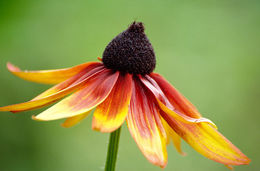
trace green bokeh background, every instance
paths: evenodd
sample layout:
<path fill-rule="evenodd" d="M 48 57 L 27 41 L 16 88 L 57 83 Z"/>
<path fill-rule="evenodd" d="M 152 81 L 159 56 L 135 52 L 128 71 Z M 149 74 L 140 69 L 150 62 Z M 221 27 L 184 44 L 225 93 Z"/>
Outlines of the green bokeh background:
<path fill-rule="evenodd" d="M 0 0 L 0 106 L 26 101 L 30 99 L 51 86 L 27 82 L 15 77 L 8 72 L 5 67 L 7 60 L 25 69 L 50 69 L 68 67 L 88 61 L 95 61 L 98 56 L 102 56 L 102 52 L 110 40 L 135 20 L 144 22 L 147 34 L 153 45 L 157 56 L 157 66 L 156 71 L 163 75 L 189 99 L 195 104 L 204 116 L 214 121 L 218 126 L 220 131 L 253 160 L 249 166 L 242 166 L 236 167 L 236 171 L 256 171 L 260 169 L 260 119 L 259 115 L 260 77 L 259 65 L 260 61 L 260 0 L 126 0 L 98 0 L 94 1 L 74 0 Z M 0 171 L 73 171 L 103 171 L 109 135 L 91 130 L 91 115 L 75 127 L 67 129 L 60 127 L 61 120 L 49 122 L 38 122 L 31 120 L 31 115 L 40 113 L 43 109 L 15 114 L 4 112 L 0 114 Z M 168 166 L 163 170 L 184 171 L 224 171 L 229 170 L 222 165 L 207 159 L 200 155 L 183 142 L 183 149 L 188 154 L 185 158 L 178 154 L 172 145 L 168 146 Z M 117 167 L 118 171 L 149 170 L 161 170 L 160 168 L 149 163 L 141 153 L 124 124 L 121 136 Z"/>

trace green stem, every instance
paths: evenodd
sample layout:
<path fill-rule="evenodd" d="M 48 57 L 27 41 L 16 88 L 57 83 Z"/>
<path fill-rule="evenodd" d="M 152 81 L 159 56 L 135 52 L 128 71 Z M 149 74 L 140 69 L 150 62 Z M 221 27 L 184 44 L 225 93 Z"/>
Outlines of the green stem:
<path fill-rule="evenodd" d="M 115 171 L 117 156 L 119 143 L 121 127 L 119 128 L 115 131 L 110 134 L 109 143 L 107 154 L 106 164 L 105 167 L 105 171 Z"/>

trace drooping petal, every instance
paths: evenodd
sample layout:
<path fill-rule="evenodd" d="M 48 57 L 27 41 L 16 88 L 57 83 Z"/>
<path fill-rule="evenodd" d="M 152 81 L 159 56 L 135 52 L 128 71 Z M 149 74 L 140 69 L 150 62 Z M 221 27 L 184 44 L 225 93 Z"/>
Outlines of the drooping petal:
<path fill-rule="evenodd" d="M 69 128 L 77 124 L 85 118 L 92 112 L 90 111 L 87 112 L 87 113 L 71 117 L 66 119 L 62 125 L 63 127 L 68 128 Z"/>
<path fill-rule="evenodd" d="M 172 115 L 161 110 L 161 115 L 174 131 L 179 135 L 190 145 L 197 151 L 206 157 L 217 162 L 221 163 L 225 165 L 236 165 L 249 164 L 250 159 L 246 157 L 243 153 L 228 140 L 213 127 L 209 123 L 201 122 L 202 123 L 187 124 L 175 119 Z"/>
<path fill-rule="evenodd" d="M 162 121 L 162 122 L 166 132 L 167 136 L 167 144 L 169 144 L 172 140 L 173 142 L 173 143 L 176 149 L 180 154 L 184 156 L 185 155 L 187 154 L 183 152 L 181 148 L 181 138 L 168 124 L 163 118 Z"/>
<path fill-rule="evenodd" d="M 156 73 L 151 73 L 150 75 L 152 79 L 154 79 L 157 84 L 158 84 L 160 88 L 163 92 L 167 98 L 174 107 L 177 110 L 184 114 L 193 118 L 200 118 L 201 116 L 200 114 L 194 105 L 189 101 L 175 88 L 165 79 L 160 75 Z"/>
<path fill-rule="evenodd" d="M 165 131 L 161 122 L 159 114 L 157 109 L 155 106 L 154 102 L 150 100 L 151 95 L 149 91 L 144 87 L 138 79 L 134 79 L 133 84 L 132 97 L 131 97 L 129 114 L 127 116 L 127 124 L 130 132 L 132 136 L 136 142 L 138 146 L 146 158 L 152 163 L 161 167 L 165 167 L 167 163 L 166 139 Z"/>
<path fill-rule="evenodd" d="M 126 116 L 127 116 L 131 97 L 132 91 L 132 75 L 127 73 L 128 74 L 120 74 L 118 79 L 113 89 L 109 95 L 104 102 L 99 105 L 96 109 L 94 113 L 92 124 L 92 128 L 99 131 L 104 132 L 112 132 L 121 126 L 125 120 Z"/>
<path fill-rule="evenodd" d="M 99 65 L 100 64 L 91 64 L 82 71 L 74 76 L 59 84 L 49 89 L 36 97 L 30 101 L 22 103 L 7 106 L 1 107 L 0 106 L 0 111 L 7 111 L 18 112 L 35 109 L 38 108 L 48 105 L 55 102 L 55 101 L 60 99 L 74 91 L 78 89 L 83 85 L 84 85 L 87 80 L 96 74 L 104 70 L 104 67 Z"/>
<path fill-rule="evenodd" d="M 19 77 L 26 80 L 39 83 L 50 84 L 56 84 L 64 81 L 73 76 L 77 74 L 81 71 L 88 66 L 93 64 L 102 65 L 101 63 L 97 62 L 90 62 L 82 64 L 69 68 L 53 70 L 44 70 L 34 71 L 30 71 L 24 70 L 26 71 L 22 71 L 17 67 L 15 66 L 10 63 L 7 63 L 7 67 L 10 72 Z"/>
<path fill-rule="evenodd" d="M 90 79 L 76 92 L 50 108 L 35 117 L 32 119 L 45 121 L 71 117 L 85 113 L 91 110 L 104 101 L 107 97 L 116 83 L 119 73 L 120 72 L 112 72 L 114 71 L 108 69 L 104 69 L 104 70 L 94 76 Z"/>
<path fill-rule="evenodd" d="M 183 114 L 184 113 L 181 113 L 177 110 L 172 110 L 165 106 L 160 100 L 156 99 L 158 103 L 158 104 L 163 111 L 169 114 L 177 120 L 178 120 L 185 123 L 189 124 L 205 122 L 210 124 L 215 128 L 217 128 L 217 126 L 210 120 L 206 118 L 201 117 L 199 118 L 192 118 Z"/>
<path fill-rule="evenodd" d="M 152 93 L 156 98 L 157 102 L 161 109 L 167 113 L 171 113 L 171 116 L 172 114 L 174 118 L 182 122 L 190 124 L 195 123 L 203 122 L 207 122 L 214 126 L 216 129 L 216 125 L 213 122 L 208 119 L 200 117 L 193 118 L 188 115 L 184 115 L 186 114 L 181 110 L 178 110 L 174 104 L 168 99 L 169 94 L 167 95 L 163 92 L 157 83 L 152 78 L 147 75 L 145 77 L 141 76 L 139 76 L 139 77 L 142 82 Z M 180 112 L 181 111 L 183 112 Z"/>

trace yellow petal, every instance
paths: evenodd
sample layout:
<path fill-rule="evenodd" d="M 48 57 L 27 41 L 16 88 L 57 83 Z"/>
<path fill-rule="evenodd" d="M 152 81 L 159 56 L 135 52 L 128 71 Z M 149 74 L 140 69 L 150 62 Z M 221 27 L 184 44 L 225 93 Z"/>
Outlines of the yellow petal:
<path fill-rule="evenodd" d="M 10 63 L 7 63 L 7 67 L 10 72 L 19 77 L 26 80 L 39 83 L 50 84 L 56 84 L 62 82 L 71 77 L 75 75 L 86 68 L 88 66 L 93 64 L 97 66 L 103 65 L 101 63 L 97 62 L 89 62 L 87 63 L 82 64 L 69 68 L 53 70 L 44 70 L 34 71 L 30 71 L 24 70 L 26 71 L 22 71 L 17 67 L 15 66 Z"/>
<path fill-rule="evenodd" d="M 163 123 L 167 136 L 167 144 L 169 144 L 172 139 L 174 145 L 176 149 L 180 154 L 184 156 L 185 155 L 187 154 L 183 152 L 181 148 L 181 137 L 170 127 L 166 121 L 162 119 L 163 120 L 162 124 Z"/>
<path fill-rule="evenodd" d="M 68 128 L 69 128 L 77 124 L 81 121 L 91 113 L 91 111 L 88 112 L 84 114 L 78 115 L 73 117 L 67 118 L 63 124 L 62 125 L 63 127 Z"/>
<path fill-rule="evenodd" d="M 33 119 L 38 120 L 46 121 L 72 117 L 78 115 L 85 113 L 91 110 L 104 101 L 107 97 L 116 83 L 119 73 L 117 72 L 114 73 L 113 71 L 108 69 L 104 69 L 104 70 L 94 76 L 90 79 L 76 92 L 72 95 L 64 99 L 60 102 L 33 118 Z"/>
<path fill-rule="evenodd" d="M 190 145 L 197 151 L 206 157 L 217 162 L 221 163 L 225 165 L 236 165 L 249 164 L 250 159 L 246 157 L 243 153 L 228 140 L 214 128 L 208 123 L 203 122 L 190 124 L 184 123 L 176 119 L 169 114 L 162 111 L 160 113 L 165 120 L 178 135 L 179 135 Z"/>
<path fill-rule="evenodd" d="M 130 100 L 132 92 L 132 75 L 128 74 L 120 74 L 116 84 L 111 92 L 104 102 L 99 105 L 96 109 L 94 113 L 92 124 L 92 128 L 99 131 L 104 132 L 112 132 L 120 127 L 123 123 L 128 113 L 129 103 L 130 105 Z"/>

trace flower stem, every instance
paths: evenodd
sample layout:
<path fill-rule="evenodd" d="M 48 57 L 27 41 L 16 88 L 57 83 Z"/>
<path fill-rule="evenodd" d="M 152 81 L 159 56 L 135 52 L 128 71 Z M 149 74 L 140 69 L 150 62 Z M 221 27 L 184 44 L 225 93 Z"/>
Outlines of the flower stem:
<path fill-rule="evenodd" d="M 117 156 L 119 143 L 121 127 L 114 131 L 115 132 L 110 133 L 109 144 L 107 154 L 106 164 L 105 167 L 105 171 L 115 171 Z"/>

